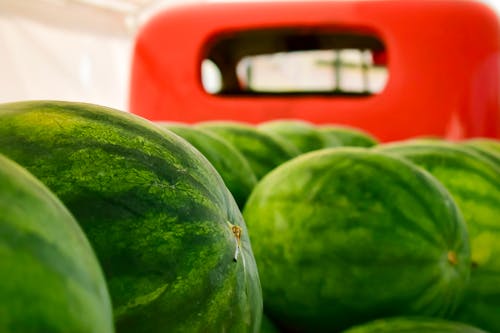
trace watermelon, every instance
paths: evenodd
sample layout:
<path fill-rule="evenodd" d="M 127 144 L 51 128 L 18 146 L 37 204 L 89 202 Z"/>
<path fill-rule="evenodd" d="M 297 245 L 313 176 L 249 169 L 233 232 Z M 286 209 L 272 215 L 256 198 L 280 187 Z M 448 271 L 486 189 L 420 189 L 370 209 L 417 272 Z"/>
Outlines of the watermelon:
<path fill-rule="evenodd" d="M 135 115 L 92 104 L 56 101 L 27 101 L 0 105 L 0 151 L 27 168 L 57 195 L 75 216 L 94 248 L 107 279 L 113 306 L 115 324 L 118 332 L 257 332 L 260 327 L 262 312 L 262 298 L 259 278 L 247 230 L 239 209 L 219 174 L 200 152 L 178 136 Z"/>
<path fill-rule="evenodd" d="M 338 139 L 332 136 L 325 136 L 320 133 L 314 124 L 308 122 L 303 120 L 291 119 L 278 119 L 264 122 L 258 125 L 258 129 L 266 133 L 277 136 L 282 140 L 291 143 L 301 154 L 303 153 L 328 147 L 340 146 L 341 144 Z"/>
<path fill-rule="evenodd" d="M 272 171 L 259 182 L 247 201 L 243 214 L 249 230 L 262 284 L 265 312 L 280 327 L 299 332 L 336 332 L 359 323 L 386 316 L 409 315 L 448 316 L 455 310 L 469 281 L 470 259 L 468 236 L 462 216 L 448 191 L 431 175 L 407 161 L 365 148 L 341 147 L 320 150 L 304 154 L 285 163 Z"/>
<path fill-rule="evenodd" d="M 30 332 L 48 332 L 99 333 L 114 332 L 112 309 L 107 287 L 102 270 L 86 237 L 74 218 L 55 195 L 23 168 L 0 154 L 0 331 L 5 333 Z"/>
<path fill-rule="evenodd" d="M 500 166 L 500 141 L 495 140 L 493 139 L 478 138 L 474 139 L 470 139 L 458 142 L 468 148 L 473 150 L 477 153 L 483 156 L 483 157 Z"/>
<path fill-rule="evenodd" d="M 207 121 L 196 124 L 196 126 L 209 131 L 218 135 L 231 144 L 246 158 L 258 180 L 274 168 L 300 154 L 293 147 L 276 139 L 272 136 L 258 130 L 254 126 L 243 123 L 231 121 Z"/>
<path fill-rule="evenodd" d="M 174 123 L 158 123 L 159 126 L 170 130 L 185 139 L 204 155 L 219 173 L 241 209 L 243 208 L 246 201 L 252 190 L 257 183 L 257 179 L 247 160 L 243 156 L 233 145 L 215 134 L 205 130 L 184 124 Z"/>
<path fill-rule="evenodd" d="M 353 327 L 343 332 L 344 333 L 488 333 L 484 331 L 472 326 L 457 322 L 437 318 L 421 317 L 392 317 L 394 318 L 379 319 L 369 323 Z"/>
<path fill-rule="evenodd" d="M 343 125 L 324 124 L 318 126 L 318 130 L 324 137 L 330 138 L 330 142 L 335 143 L 332 145 L 328 145 L 328 147 L 342 146 L 365 147 L 371 147 L 376 145 L 380 142 L 374 136 L 367 132 L 359 128 L 351 127 Z"/>
<path fill-rule="evenodd" d="M 461 141 L 461 143 L 470 146 L 483 148 L 495 151 L 496 153 L 500 154 L 500 140 L 498 139 L 480 137 L 476 137 Z"/>
<path fill-rule="evenodd" d="M 413 142 L 409 141 L 381 145 L 379 149 L 385 152 L 405 157 L 431 173 L 448 189 L 461 210 L 468 228 L 471 245 L 471 257 L 472 263 L 471 280 L 466 292 L 465 298 L 457 313 L 453 318 L 493 332 L 500 332 L 500 199 L 500 166 L 494 164 L 480 155 L 455 143 L 447 142 Z"/>

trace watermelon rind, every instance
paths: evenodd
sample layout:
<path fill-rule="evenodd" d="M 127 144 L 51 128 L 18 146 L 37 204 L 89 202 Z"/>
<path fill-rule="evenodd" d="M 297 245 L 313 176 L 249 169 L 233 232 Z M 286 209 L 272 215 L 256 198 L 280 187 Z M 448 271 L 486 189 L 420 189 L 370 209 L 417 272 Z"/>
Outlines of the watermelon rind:
<path fill-rule="evenodd" d="M 239 209 L 219 174 L 201 153 L 177 135 L 159 128 L 149 121 L 129 113 L 88 103 L 53 101 L 27 101 L 0 105 L 0 151 L 25 167 L 55 193 L 75 217 L 85 232 L 97 255 L 106 277 L 112 301 L 116 329 L 120 332 L 255 332 L 259 331 L 262 312 L 262 299 L 259 278 L 247 230 Z"/>
<path fill-rule="evenodd" d="M 34 332 L 110 333 L 114 331 L 111 301 L 103 273 L 92 248 L 82 230 L 73 217 L 60 200 L 37 179 L 22 167 L 4 156 L 0 156 L 0 331 L 5 333 Z"/>

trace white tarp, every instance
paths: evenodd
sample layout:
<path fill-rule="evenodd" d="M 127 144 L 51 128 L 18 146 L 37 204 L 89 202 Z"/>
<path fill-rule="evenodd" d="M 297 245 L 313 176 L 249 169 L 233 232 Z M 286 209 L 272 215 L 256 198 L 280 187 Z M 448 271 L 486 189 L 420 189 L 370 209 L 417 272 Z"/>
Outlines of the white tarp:
<path fill-rule="evenodd" d="M 130 62 L 134 35 L 137 27 L 138 13 L 127 11 L 127 8 L 112 8 L 72 1 L 24 0 L 20 1 L 0 0 L 0 102 L 34 99 L 54 99 L 89 102 L 126 110 L 129 85 Z"/>

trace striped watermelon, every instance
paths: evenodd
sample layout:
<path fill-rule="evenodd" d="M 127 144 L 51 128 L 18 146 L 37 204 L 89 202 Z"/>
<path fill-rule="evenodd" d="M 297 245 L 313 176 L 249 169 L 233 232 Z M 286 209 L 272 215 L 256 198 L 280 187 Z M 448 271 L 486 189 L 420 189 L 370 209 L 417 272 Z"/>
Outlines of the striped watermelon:
<path fill-rule="evenodd" d="M 273 137 L 273 136 L 257 130 L 254 126 L 243 123 L 230 121 L 207 121 L 197 124 L 198 127 L 214 133 L 218 135 L 238 149 L 248 162 L 258 180 L 270 171 L 279 165 L 300 154 L 294 147 Z"/>
<path fill-rule="evenodd" d="M 0 331 L 4 333 L 35 332 L 110 333 L 114 331 L 111 303 L 104 276 L 93 251 L 82 230 L 63 204 L 44 186 L 23 168 L 0 154 Z"/>
<path fill-rule="evenodd" d="M 378 144 L 378 140 L 374 136 L 367 132 L 357 128 L 342 125 L 326 124 L 318 125 L 318 131 L 324 136 L 330 138 L 334 143 L 334 145 L 329 145 L 329 147 L 343 146 L 364 147 L 370 147 L 374 146 Z"/>
<path fill-rule="evenodd" d="M 347 147 L 319 150 L 301 155 L 273 170 L 258 183 L 247 202 L 243 212 L 250 233 L 262 283 L 265 313 L 280 326 L 300 332 L 337 332 L 355 324 L 386 316 L 409 315 L 449 316 L 457 307 L 469 278 L 470 264 L 469 244 L 465 225 L 456 204 L 443 186 L 431 175 L 407 161 L 367 149 Z"/>
<path fill-rule="evenodd" d="M 483 148 L 494 151 L 499 154 L 500 154 L 500 140 L 491 138 L 478 137 L 476 138 L 471 138 L 460 142 L 463 144 L 470 146 L 476 147 Z"/>
<path fill-rule="evenodd" d="M 239 209 L 218 173 L 195 148 L 171 132 L 160 129 L 148 121 L 131 114 L 91 104 L 51 101 L 32 101 L 0 105 L 0 150 L 25 167 L 46 184 L 68 207 L 85 231 L 98 256 L 107 279 L 112 300 L 116 327 L 118 332 L 258 332 L 262 313 L 262 299 L 259 278 L 246 228 Z"/>
<path fill-rule="evenodd" d="M 472 265 L 471 278 L 464 301 L 454 318 L 493 332 L 500 332 L 500 166 L 494 164 L 480 155 L 458 144 L 443 141 L 425 142 L 408 141 L 381 145 L 379 149 L 385 152 L 405 157 L 430 172 L 445 185 L 457 203 L 462 212 L 466 222 L 470 236 Z"/>
<path fill-rule="evenodd" d="M 185 124 L 173 123 L 159 123 L 158 125 L 171 131 L 185 139 L 203 154 L 210 162 L 219 173 L 241 209 L 242 209 L 247 199 L 257 182 L 257 179 L 247 160 L 243 156 L 233 145 L 211 132 Z"/>
<path fill-rule="evenodd" d="M 342 333 L 488 333 L 477 328 L 461 323 L 436 318 L 422 317 L 395 317 L 393 318 L 381 319 L 351 328 Z"/>
<path fill-rule="evenodd" d="M 482 138 L 476 138 L 460 141 L 459 143 L 464 146 L 468 147 L 492 162 L 500 166 L 500 141 L 498 140 Z"/>
<path fill-rule="evenodd" d="M 330 147 L 341 146 L 340 142 L 337 138 L 330 136 L 322 135 L 314 124 L 303 120 L 293 119 L 279 119 L 264 122 L 258 125 L 258 129 L 268 134 L 277 136 L 282 140 L 291 144 L 302 154 L 311 151 Z"/>

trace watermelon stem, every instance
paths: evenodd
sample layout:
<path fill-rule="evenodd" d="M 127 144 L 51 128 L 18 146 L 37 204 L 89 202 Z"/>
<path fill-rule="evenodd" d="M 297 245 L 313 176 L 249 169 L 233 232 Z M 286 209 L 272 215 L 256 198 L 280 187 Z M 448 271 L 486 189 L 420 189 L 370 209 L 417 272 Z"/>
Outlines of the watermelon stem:
<path fill-rule="evenodd" d="M 236 247 L 235 252 L 233 259 L 236 263 L 237 262 L 240 249 L 240 243 L 242 230 L 241 227 L 232 224 L 228 222 L 228 223 L 230 226 L 234 236 L 235 236 Z"/>
<path fill-rule="evenodd" d="M 448 261 L 453 265 L 457 265 L 458 262 L 456 254 L 454 251 L 449 251 L 447 255 Z"/>

